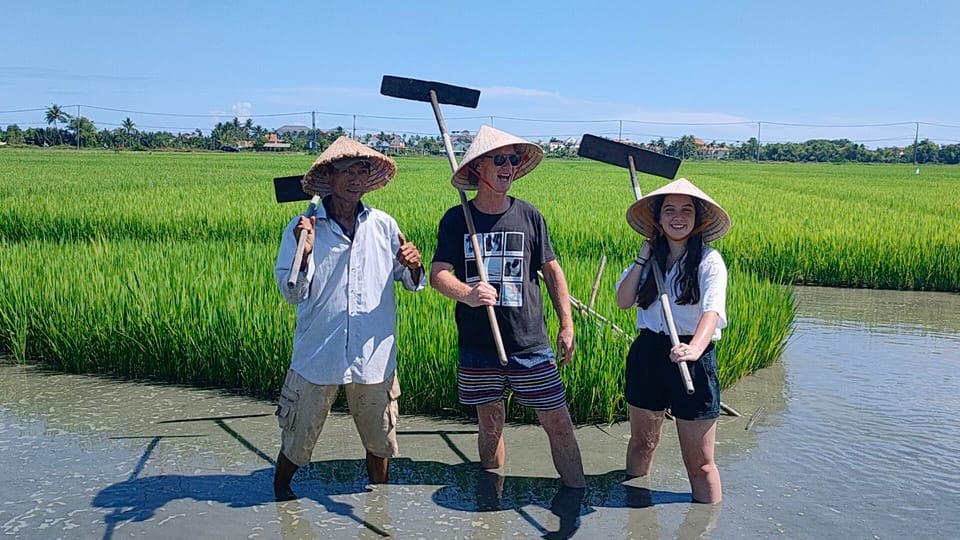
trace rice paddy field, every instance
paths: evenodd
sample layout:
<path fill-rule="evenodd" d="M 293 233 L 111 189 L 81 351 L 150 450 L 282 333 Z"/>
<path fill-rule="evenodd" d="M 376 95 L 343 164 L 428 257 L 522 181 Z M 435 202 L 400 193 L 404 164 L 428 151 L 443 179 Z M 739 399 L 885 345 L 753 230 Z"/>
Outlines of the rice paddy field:
<path fill-rule="evenodd" d="M 277 292 L 272 273 L 281 232 L 290 219 L 307 204 L 274 202 L 272 177 L 305 173 L 314 158 L 306 155 L 148 153 L 2 149 L 0 158 L 0 350 L 21 362 L 42 362 L 60 369 L 228 388 L 264 396 L 278 393 L 289 359 L 296 311 Z M 907 165 L 686 162 L 679 171 L 723 205 L 734 221 L 731 233 L 716 243 L 729 265 L 728 328 L 718 346 L 723 386 L 776 360 L 789 336 L 795 308 L 790 284 L 953 291 L 960 289 L 960 198 L 955 195 L 960 168 L 925 166 L 919 176 Z M 623 215 L 633 196 L 626 170 L 581 160 L 549 160 L 514 185 L 512 194 L 534 203 L 544 214 L 573 296 L 587 303 L 602 256 L 608 257 L 593 310 L 632 336 L 634 313 L 615 308 L 614 282 L 639 249 L 640 237 L 628 227 Z M 456 331 L 453 321 L 453 302 L 428 289 L 418 294 L 398 293 L 401 409 L 404 413 L 462 414 L 456 398 Z M 576 422 L 610 422 L 625 418 L 620 379 L 630 339 L 596 317 L 576 313 L 577 357 L 562 373 Z M 399 158 L 399 175 L 388 187 L 365 196 L 364 202 L 392 214 L 428 260 L 432 257 L 440 215 L 458 202 L 445 158 Z M 666 180 L 640 175 L 644 193 L 664 184 Z M 521 409 L 510 407 L 514 419 L 531 420 Z M 555 335 L 556 320 L 548 304 L 548 325 Z"/>

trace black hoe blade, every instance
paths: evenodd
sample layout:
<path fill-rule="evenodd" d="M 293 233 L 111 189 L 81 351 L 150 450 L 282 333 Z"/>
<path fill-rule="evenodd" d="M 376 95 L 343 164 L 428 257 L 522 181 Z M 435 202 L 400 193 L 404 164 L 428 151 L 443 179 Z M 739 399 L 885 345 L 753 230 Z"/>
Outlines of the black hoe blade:
<path fill-rule="evenodd" d="M 274 183 L 276 200 L 279 203 L 309 200 L 313 197 L 302 190 L 301 181 L 304 175 L 297 176 L 277 177 L 273 179 Z"/>
<path fill-rule="evenodd" d="M 578 152 L 579 156 L 626 168 L 629 168 L 628 156 L 633 156 L 636 171 L 670 179 L 674 178 L 681 163 L 680 159 L 644 149 L 628 144 L 614 141 L 588 134 L 583 134 Z"/>
<path fill-rule="evenodd" d="M 387 96 L 426 102 L 431 102 L 430 90 L 434 90 L 437 96 L 438 103 L 454 105 L 472 108 L 476 108 L 479 100 L 480 91 L 468 88 L 449 85 L 444 83 L 383 75 L 380 93 Z"/>

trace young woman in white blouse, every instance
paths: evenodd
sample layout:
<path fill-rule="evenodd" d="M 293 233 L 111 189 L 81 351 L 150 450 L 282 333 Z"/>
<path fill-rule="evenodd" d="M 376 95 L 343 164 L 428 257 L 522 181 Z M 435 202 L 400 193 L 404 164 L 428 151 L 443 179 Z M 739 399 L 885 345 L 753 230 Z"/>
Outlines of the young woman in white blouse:
<path fill-rule="evenodd" d="M 627 220 L 644 238 L 638 257 L 623 273 L 617 284 L 617 303 L 622 310 L 637 306 L 637 337 L 630 349 L 626 362 L 625 397 L 629 407 L 631 435 L 626 458 L 626 472 L 629 477 L 646 477 L 651 471 L 653 455 L 660 439 L 665 411 L 669 408 L 676 420 L 681 452 L 690 483 L 694 502 L 714 504 L 721 501 L 721 480 L 714 456 L 717 421 L 721 410 L 714 341 L 720 339 L 721 331 L 727 324 L 725 308 L 727 281 L 727 269 L 720 253 L 707 244 L 724 235 L 730 228 L 730 217 L 715 201 L 687 180 L 681 178 L 641 198 L 627 211 Z M 665 278 L 664 283 L 680 342 L 678 346 L 672 346 L 653 272 L 653 265 L 657 265 Z M 696 391 L 688 395 L 677 367 L 678 361 L 686 363 Z"/>

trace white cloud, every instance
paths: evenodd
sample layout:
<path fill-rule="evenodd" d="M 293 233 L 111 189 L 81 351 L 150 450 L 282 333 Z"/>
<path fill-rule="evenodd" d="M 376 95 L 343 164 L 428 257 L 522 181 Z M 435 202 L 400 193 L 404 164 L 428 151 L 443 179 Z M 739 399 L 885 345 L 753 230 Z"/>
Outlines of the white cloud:
<path fill-rule="evenodd" d="M 244 102 L 240 102 L 234 103 L 232 107 L 233 115 L 237 118 L 240 123 L 245 122 L 251 115 L 252 106 L 250 102 Z"/>

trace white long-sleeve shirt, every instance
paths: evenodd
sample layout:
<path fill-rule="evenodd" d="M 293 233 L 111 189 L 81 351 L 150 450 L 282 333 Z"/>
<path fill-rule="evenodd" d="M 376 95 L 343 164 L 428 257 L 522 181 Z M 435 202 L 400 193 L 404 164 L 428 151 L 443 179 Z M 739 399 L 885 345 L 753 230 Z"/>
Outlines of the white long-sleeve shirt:
<path fill-rule="evenodd" d="M 275 276 L 279 289 L 288 302 L 297 305 L 297 323 L 295 328 L 291 368 L 310 382 L 321 385 L 350 383 L 373 384 L 383 382 L 396 368 L 396 310 L 394 281 L 401 281 L 407 290 L 416 291 L 423 289 L 426 268 L 421 272 L 420 283 L 414 283 L 409 269 L 400 264 L 396 256 L 400 246 L 398 224 L 389 214 L 363 205 L 358 215 L 354 239 L 350 240 L 321 204 L 317 206 L 314 244 L 305 272 L 300 272 L 295 286 L 288 289 L 287 282 L 297 246 L 293 231 L 300 217 L 294 218 L 284 231 L 275 268 Z"/>
<path fill-rule="evenodd" d="M 725 309 L 727 282 L 727 269 L 720 253 L 711 247 L 704 245 L 698 273 L 700 292 L 700 303 L 691 305 L 678 305 L 676 291 L 674 285 L 686 254 L 669 269 L 664 280 L 676 328 L 679 335 L 694 335 L 701 316 L 706 311 L 718 312 L 719 318 L 712 338 L 713 342 L 721 338 L 721 330 L 727 326 L 727 321 Z M 638 330 L 645 328 L 668 335 L 668 327 L 664 319 L 659 296 L 645 309 L 637 309 L 637 321 L 636 326 Z M 653 279 L 649 274 L 650 264 L 644 268 L 645 274 L 640 283 L 641 287 L 647 278 Z M 617 289 L 631 268 L 624 270 L 616 284 Z"/>

